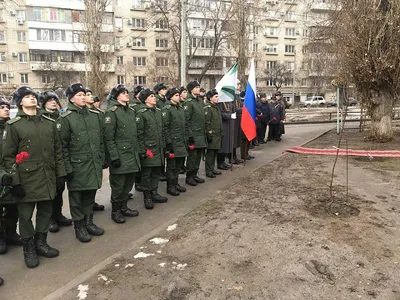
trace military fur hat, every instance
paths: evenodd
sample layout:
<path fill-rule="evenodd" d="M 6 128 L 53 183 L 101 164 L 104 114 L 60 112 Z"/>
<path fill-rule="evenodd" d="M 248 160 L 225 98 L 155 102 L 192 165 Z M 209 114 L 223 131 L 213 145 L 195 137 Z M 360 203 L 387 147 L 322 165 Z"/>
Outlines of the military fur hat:
<path fill-rule="evenodd" d="M 39 95 L 39 101 L 41 106 L 44 107 L 47 102 L 51 99 L 55 99 L 58 105 L 61 106 L 60 104 L 58 95 L 54 92 L 50 90 L 44 92 Z"/>
<path fill-rule="evenodd" d="M 110 93 L 110 97 L 115 98 L 113 99 L 117 99 L 118 96 L 123 92 L 128 92 L 128 90 L 125 85 L 121 84 L 117 84 L 119 85 L 114 86 L 111 91 Z"/>
<path fill-rule="evenodd" d="M 86 93 L 86 89 L 83 85 L 82 83 L 75 83 L 73 84 L 67 88 L 66 92 L 65 92 L 68 99 L 69 100 L 71 100 L 77 93 L 82 92 Z"/>
<path fill-rule="evenodd" d="M 153 90 L 154 90 L 155 93 L 157 93 L 161 90 L 163 89 L 167 89 L 167 87 L 163 84 L 165 83 L 159 83 L 155 85 Z"/>
<path fill-rule="evenodd" d="M 4 105 L 8 106 L 9 110 L 10 108 L 10 104 L 8 100 L 3 96 L 0 96 L 0 105 Z"/>
<path fill-rule="evenodd" d="M 216 89 L 211 89 L 213 90 L 208 91 L 206 94 L 207 99 L 210 100 L 213 96 L 218 95 L 218 93 Z"/>
<path fill-rule="evenodd" d="M 90 92 L 91 93 L 93 94 L 92 90 L 90 88 L 86 88 L 86 93 Z"/>
<path fill-rule="evenodd" d="M 180 92 L 177 88 L 173 88 L 169 90 L 168 91 L 166 95 L 166 97 L 169 101 L 175 94 L 180 94 Z"/>
<path fill-rule="evenodd" d="M 142 103 L 145 103 L 146 99 L 151 95 L 154 94 L 152 95 L 156 94 L 151 90 L 149 89 L 145 89 L 140 92 L 139 98 Z"/>
<path fill-rule="evenodd" d="M 273 95 L 278 96 L 282 96 L 282 93 L 279 91 L 278 91 Z"/>
<path fill-rule="evenodd" d="M 186 89 L 183 85 L 181 88 L 180 86 L 179 93 L 181 94 L 185 91 L 187 91 L 187 87 Z"/>
<path fill-rule="evenodd" d="M 32 95 L 36 97 L 36 99 L 38 99 L 38 95 L 32 88 L 25 86 L 23 86 L 19 88 L 13 93 L 13 102 L 18 106 L 20 105 L 23 98 L 28 95 Z"/>
<path fill-rule="evenodd" d="M 144 90 L 143 86 L 139 86 L 141 85 L 134 87 L 133 92 L 133 96 L 135 97 L 143 90 Z"/>
<path fill-rule="evenodd" d="M 200 87 L 200 83 L 197 81 L 192 81 L 188 83 L 187 88 L 187 90 L 190 94 L 195 87 Z"/>

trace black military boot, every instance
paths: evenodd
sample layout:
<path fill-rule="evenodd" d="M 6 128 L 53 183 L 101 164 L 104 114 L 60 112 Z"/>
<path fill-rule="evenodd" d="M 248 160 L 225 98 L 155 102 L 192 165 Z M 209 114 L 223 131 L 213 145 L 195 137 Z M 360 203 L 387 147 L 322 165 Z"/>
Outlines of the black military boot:
<path fill-rule="evenodd" d="M 176 189 L 180 192 L 186 192 L 186 188 L 180 185 L 179 186 L 179 182 L 178 179 L 175 179 L 174 182 Z"/>
<path fill-rule="evenodd" d="M 100 228 L 93 223 L 93 214 L 89 214 L 91 215 L 86 215 L 84 219 L 85 220 L 85 224 L 87 231 L 90 235 L 97 236 L 103 235 L 104 233 L 104 229 Z"/>
<path fill-rule="evenodd" d="M 4 233 L 5 232 L 0 232 L 0 254 L 4 254 L 7 253 L 8 248 L 7 245 L 6 241 L 6 237 Z"/>
<path fill-rule="evenodd" d="M 191 186 L 197 186 L 197 182 L 195 181 L 193 177 L 186 177 L 186 184 L 190 185 Z"/>
<path fill-rule="evenodd" d="M 223 164 L 224 170 L 229 170 L 230 169 L 230 165 L 226 164 L 224 161 Z"/>
<path fill-rule="evenodd" d="M 168 201 L 168 198 L 166 197 L 162 197 L 162 196 L 158 194 L 157 190 L 154 190 L 150 192 L 152 201 L 155 203 L 164 203 Z"/>
<path fill-rule="evenodd" d="M 39 256 L 43 256 L 49 258 L 53 258 L 58 256 L 60 252 L 56 249 L 51 247 L 47 244 L 47 233 L 36 233 L 35 236 L 35 244 L 36 252 Z"/>
<path fill-rule="evenodd" d="M 120 202 L 113 202 L 112 204 L 112 208 L 111 217 L 114 222 L 120 224 L 125 223 L 125 218 L 121 211 L 122 205 L 122 203 Z"/>
<path fill-rule="evenodd" d="M 93 211 L 104 211 L 105 209 L 104 205 L 101 205 L 95 202 L 93 206 Z"/>
<path fill-rule="evenodd" d="M 128 217 L 136 217 L 140 214 L 139 213 L 137 210 L 133 210 L 128 207 L 127 204 L 127 200 L 126 200 L 122 202 L 121 212 L 123 216 Z"/>
<path fill-rule="evenodd" d="M 212 172 L 214 175 L 220 175 L 223 173 L 214 169 Z"/>
<path fill-rule="evenodd" d="M 28 268 L 34 268 L 38 266 L 39 264 L 39 260 L 38 255 L 35 248 L 34 237 L 29 237 L 31 238 L 24 238 L 23 241 L 23 250 L 25 263 Z"/>
<path fill-rule="evenodd" d="M 204 179 L 199 177 L 200 176 L 195 175 L 193 178 L 196 183 L 203 183 L 206 181 Z"/>
<path fill-rule="evenodd" d="M 154 206 L 150 192 L 151 191 L 145 191 L 143 192 L 144 196 L 144 200 L 145 208 L 148 209 L 153 209 L 154 207 Z"/>
<path fill-rule="evenodd" d="M 86 228 L 84 219 L 78 221 L 74 221 L 74 226 L 76 238 L 81 242 L 85 243 L 91 241 L 91 238 Z"/>
<path fill-rule="evenodd" d="M 144 192 L 144 190 L 142 186 L 138 183 L 135 183 L 135 190 L 140 192 Z"/>
<path fill-rule="evenodd" d="M 55 219 L 53 218 L 50 219 L 49 231 L 53 233 L 58 232 L 59 230 L 59 226 Z"/>
<path fill-rule="evenodd" d="M 216 174 L 215 176 L 213 172 L 206 172 L 206 177 L 212 178 L 216 178 Z"/>
<path fill-rule="evenodd" d="M 167 183 L 167 191 L 166 189 L 167 194 L 169 194 L 173 196 L 179 196 L 180 194 L 180 193 L 177 189 L 175 185 L 173 184 L 173 180 L 168 180 Z"/>
<path fill-rule="evenodd" d="M 20 236 L 16 231 L 6 231 L 5 233 L 7 245 L 8 244 L 20 246 L 24 245 L 23 244 L 22 238 Z"/>
<path fill-rule="evenodd" d="M 59 226 L 71 226 L 72 224 L 72 219 L 70 219 L 61 214 L 60 215 L 57 219 L 58 220 L 56 220 Z"/>

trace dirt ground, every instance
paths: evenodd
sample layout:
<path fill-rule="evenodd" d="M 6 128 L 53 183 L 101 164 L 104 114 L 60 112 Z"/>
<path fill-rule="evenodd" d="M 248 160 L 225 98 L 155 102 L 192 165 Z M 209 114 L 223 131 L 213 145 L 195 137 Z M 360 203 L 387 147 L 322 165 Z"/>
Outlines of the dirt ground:
<path fill-rule="evenodd" d="M 346 197 L 347 159 L 343 157 L 339 158 L 334 183 L 335 198 L 332 204 L 329 195 L 329 185 L 334 157 L 286 154 L 271 163 L 262 167 L 242 182 L 220 192 L 218 196 L 178 221 L 177 226 L 164 231 L 138 248 L 113 262 L 96 276 L 80 286 L 81 293 L 77 299 L 95 299 L 167 299 L 171 300 L 190 299 L 308 299 L 400 299 L 400 159 L 366 159 L 348 158 L 349 190 Z M 346 132 L 348 147 L 352 149 L 400 149 L 400 130 L 396 135 L 396 140 L 386 144 L 377 144 L 363 141 L 363 135 L 355 130 Z M 333 131 L 307 145 L 316 148 L 330 148 L 337 145 L 337 136 Z"/>

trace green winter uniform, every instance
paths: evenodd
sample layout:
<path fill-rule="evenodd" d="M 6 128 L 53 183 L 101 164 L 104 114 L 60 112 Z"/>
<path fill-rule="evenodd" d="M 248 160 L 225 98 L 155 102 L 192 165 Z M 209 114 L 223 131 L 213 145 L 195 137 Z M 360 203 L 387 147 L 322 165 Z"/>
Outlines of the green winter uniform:
<path fill-rule="evenodd" d="M 207 146 L 205 126 L 204 103 L 200 97 L 194 97 L 192 94 L 188 93 L 187 98 L 183 105 L 185 113 L 186 121 L 188 132 L 188 136 L 194 138 L 194 142 L 195 149 L 189 152 L 187 160 L 187 177 L 193 177 L 197 175 L 199 168 L 201 160 L 201 156 L 204 150 Z"/>
<path fill-rule="evenodd" d="M 79 108 L 71 103 L 69 103 L 66 112 L 62 113 L 57 125 L 61 137 L 63 158 L 68 176 L 67 184 L 69 192 L 70 211 L 73 221 L 77 221 L 81 220 L 87 215 L 93 214 L 93 207 L 96 191 L 101 187 L 102 181 L 102 169 L 104 157 L 104 152 L 102 132 L 102 126 L 99 116 L 99 112 L 86 108 L 88 107 Z"/>
<path fill-rule="evenodd" d="M 215 167 L 215 161 L 219 150 L 222 146 L 223 131 L 221 113 L 217 104 L 214 104 L 210 102 L 207 102 L 204 108 L 205 118 L 206 134 L 208 143 L 205 164 L 206 173 L 212 173 Z"/>
<path fill-rule="evenodd" d="M 157 190 L 159 181 L 164 160 L 164 152 L 165 142 L 162 133 L 162 116 L 160 108 L 151 108 L 145 105 L 137 113 L 136 117 L 137 131 L 142 170 L 141 175 L 141 185 L 145 191 L 153 191 Z M 147 149 L 153 153 L 153 158 L 148 157 L 146 154 Z"/>
<path fill-rule="evenodd" d="M 26 115 L 21 108 L 15 118 L 7 122 L 6 130 L 3 136 L 3 152 L 2 154 L 4 165 L 7 171 L 13 173 L 13 186 L 20 184 L 25 191 L 26 195 L 16 199 L 18 210 L 20 234 L 22 238 L 29 238 L 34 236 L 35 232 L 40 233 L 47 233 L 52 212 L 52 201 L 56 194 L 56 178 L 65 176 L 66 172 L 62 157 L 60 139 L 56 129 L 56 125 L 53 120 L 45 116 L 41 115 L 39 110 L 35 116 Z M 29 157 L 13 169 L 15 162 L 16 155 L 23 151 L 28 152 Z M 36 226 L 34 229 L 31 218 L 36 205 L 37 210 L 36 221 Z"/>
<path fill-rule="evenodd" d="M 111 191 L 111 202 L 121 202 L 128 199 L 128 194 L 131 190 L 134 184 L 135 174 L 140 171 L 140 161 L 138 151 L 137 131 L 136 126 L 134 109 L 128 106 L 124 106 L 114 99 L 110 99 L 110 105 L 105 115 L 104 123 L 105 129 L 105 144 L 109 157 L 110 181 Z M 120 159 L 120 167 L 113 166 L 112 162 Z"/>
<path fill-rule="evenodd" d="M 157 108 L 162 109 L 167 103 L 167 102 L 166 98 L 161 96 L 158 94 L 156 95 L 155 96 L 157 100 L 157 105 L 156 103 Z"/>
<path fill-rule="evenodd" d="M 139 109 L 143 107 L 143 105 L 141 101 L 135 98 L 134 98 L 130 104 L 128 105 L 135 111 L 133 112 L 137 113 Z"/>
<path fill-rule="evenodd" d="M 174 182 L 178 180 L 180 170 L 185 160 L 185 157 L 188 156 L 188 146 L 187 142 L 188 138 L 185 115 L 183 107 L 181 103 L 174 104 L 168 100 L 168 103 L 164 106 L 162 110 L 163 124 L 163 133 L 165 140 L 166 145 L 172 145 L 173 151 L 175 158 L 171 159 L 167 158 L 167 181 Z"/>

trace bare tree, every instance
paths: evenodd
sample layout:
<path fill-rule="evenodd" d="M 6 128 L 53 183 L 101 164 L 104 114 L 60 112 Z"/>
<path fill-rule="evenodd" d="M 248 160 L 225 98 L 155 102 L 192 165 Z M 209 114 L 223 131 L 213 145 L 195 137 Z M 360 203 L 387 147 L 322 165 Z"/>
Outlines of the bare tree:
<path fill-rule="evenodd" d="M 44 76 L 46 80 L 43 81 L 42 86 L 43 90 L 49 89 L 55 91 L 59 89 L 65 90 L 69 85 L 73 81 L 77 80 L 79 77 L 79 72 L 75 71 L 71 65 L 67 64 L 60 63 L 56 62 L 46 61 L 44 62 L 40 62 L 40 65 L 37 71 L 38 75 L 42 77 Z"/>
<path fill-rule="evenodd" d="M 329 30 L 325 32 L 325 37 L 329 36 L 329 41 L 335 49 L 337 63 L 339 67 L 338 82 L 353 82 L 357 89 L 358 94 L 362 96 L 363 104 L 371 117 L 371 131 L 369 138 L 383 142 L 393 139 L 392 116 L 393 107 L 400 94 L 400 36 L 400 2 L 396 0 L 331 0 L 337 5 L 337 9 L 332 18 Z"/>
<path fill-rule="evenodd" d="M 270 83 L 272 83 L 275 87 L 278 92 L 284 83 L 293 78 L 293 71 L 288 69 L 286 65 L 282 63 L 277 63 L 272 65 L 272 66 L 267 68 L 265 71 L 265 80 Z"/>

